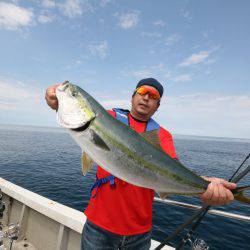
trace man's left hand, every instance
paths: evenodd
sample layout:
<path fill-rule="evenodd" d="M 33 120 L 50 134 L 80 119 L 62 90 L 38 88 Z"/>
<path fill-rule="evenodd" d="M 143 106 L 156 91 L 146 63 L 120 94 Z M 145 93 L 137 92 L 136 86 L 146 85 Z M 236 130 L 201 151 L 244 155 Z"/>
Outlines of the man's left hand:
<path fill-rule="evenodd" d="M 207 190 L 202 194 L 200 196 L 201 200 L 208 205 L 217 206 L 224 205 L 230 203 L 233 199 L 234 201 L 234 196 L 230 190 L 237 188 L 235 183 L 231 183 L 223 179 L 219 178 L 214 178 L 202 177 L 205 179 L 211 182 L 208 186 Z"/>

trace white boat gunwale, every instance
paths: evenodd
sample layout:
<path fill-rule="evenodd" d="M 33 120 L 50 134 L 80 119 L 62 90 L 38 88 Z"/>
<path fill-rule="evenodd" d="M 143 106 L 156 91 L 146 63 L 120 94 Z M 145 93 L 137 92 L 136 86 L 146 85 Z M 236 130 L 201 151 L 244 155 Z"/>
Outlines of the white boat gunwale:
<path fill-rule="evenodd" d="M 22 209 L 19 216 L 20 220 L 25 217 L 25 213 L 27 212 L 27 209 L 32 209 L 45 216 L 60 224 L 58 232 L 56 247 L 57 250 L 66 249 L 61 243 L 66 240 L 64 236 L 65 232 L 65 228 L 69 228 L 74 231 L 81 235 L 82 229 L 86 221 L 86 217 L 84 213 L 51 200 L 12 183 L 0 177 L 0 188 L 3 194 L 5 194 L 11 198 L 23 204 Z M 160 244 L 160 243 L 152 239 L 151 244 L 151 249 L 153 249 Z M 22 228 L 26 227 L 22 225 L 22 221 L 17 221 L 21 224 L 21 236 L 25 236 L 25 232 L 22 232 Z M 162 250 L 171 250 L 175 248 L 169 246 L 165 246 Z"/>

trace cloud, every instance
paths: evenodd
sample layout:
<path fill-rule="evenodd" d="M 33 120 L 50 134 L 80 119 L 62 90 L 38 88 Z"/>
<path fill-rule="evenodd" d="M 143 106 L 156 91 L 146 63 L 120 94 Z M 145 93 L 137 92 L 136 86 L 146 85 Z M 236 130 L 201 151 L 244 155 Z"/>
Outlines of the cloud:
<path fill-rule="evenodd" d="M 205 38 L 209 37 L 208 36 L 208 32 L 207 31 L 203 31 L 205 32 L 202 32 L 202 36 Z"/>
<path fill-rule="evenodd" d="M 187 74 L 181 74 L 183 75 L 179 75 L 172 78 L 173 81 L 178 82 L 182 82 L 191 81 L 192 79 L 191 75 Z"/>
<path fill-rule="evenodd" d="M 162 34 L 158 32 L 142 32 L 141 31 L 140 36 L 144 37 L 155 38 L 161 38 L 162 36 Z"/>
<path fill-rule="evenodd" d="M 53 17 L 46 15 L 42 14 L 38 16 L 38 22 L 43 24 L 47 24 L 52 22 L 53 21 Z"/>
<path fill-rule="evenodd" d="M 105 6 L 109 4 L 112 3 L 112 0 L 100 0 L 100 6 L 103 7 L 107 7 Z"/>
<path fill-rule="evenodd" d="M 116 13 L 115 15 L 118 19 L 119 21 L 118 23 L 120 27 L 124 29 L 128 29 L 133 28 L 137 26 L 139 21 L 139 16 L 140 12 L 138 11 L 129 11 L 129 12 L 121 14 L 120 13 Z"/>
<path fill-rule="evenodd" d="M 155 118 L 162 126 L 174 133 L 181 134 L 191 135 L 227 137 L 242 138 L 250 138 L 250 129 L 249 131 L 250 123 L 250 95 L 224 95 L 201 93 L 197 93 L 181 95 L 169 96 L 167 90 L 167 97 L 163 97 L 159 111 L 156 113 Z M 103 93 L 96 99 L 100 99 L 105 108 L 109 109 L 115 107 L 129 108 L 131 93 L 126 93 L 126 98 L 116 99 L 112 96 L 107 96 L 103 97 Z"/>
<path fill-rule="evenodd" d="M 83 61 L 80 59 L 76 59 L 76 60 L 72 62 L 72 63 L 67 65 L 65 68 L 68 70 L 79 66 L 82 65 Z"/>
<path fill-rule="evenodd" d="M 8 110 L 20 110 L 24 108 L 25 107 L 29 109 L 33 107 L 38 103 L 39 97 L 42 93 L 37 89 L 31 86 L 29 86 L 19 81 L 5 80 L 0 79 L 0 90 L 1 88 L 0 94 L 0 111 L 2 110 L 1 109 Z M 45 94 L 43 90 L 42 95 Z"/>
<path fill-rule="evenodd" d="M 205 59 L 204 64 L 208 65 L 212 64 L 216 62 L 216 58 L 210 58 L 206 60 Z"/>
<path fill-rule="evenodd" d="M 194 93 L 185 95 L 169 96 L 165 99 L 162 100 L 160 110 L 157 116 L 160 121 L 164 124 L 164 121 L 167 121 L 166 126 L 173 132 L 183 134 L 203 135 L 214 136 L 239 137 L 243 137 L 250 138 L 250 129 L 249 131 L 250 123 L 250 95 L 221 95 L 201 93 Z"/>
<path fill-rule="evenodd" d="M 130 105 L 130 99 L 118 99 L 108 98 L 106 99 L 101 101 L 101 103 L 106 109 L 111 109 L 115 107 L 123 108 L 124 109 L 128 109 Z M 101 98 L 99 99 L 101 100 Z"/>
<path fill-rule="evenodd" d="M 199 53 L 193 54 L 184 60 L 180 63 L 180 66 L 188 66 L 201 63 L 205 62 L 209 57 L 210 56 L 210 52 L 208 51 L 200 51 Z"/>
<path fill-rule="evenodd" d="M 63 12 L 63 14 L 69 17 L 73 17 L 78 15 L 82 15 L 82 13 L 81 4 L 79 0 L 66 0 L 64 4 L 60 4 L 60 8 Z"/>
<path fill-rule="evenodd" d="M 10 103 L 16 103 L 30 97 L 31 95 L 27 90 L 27 88 L 23 88 L 22 84 L 14 82 L 9 82 L 2 80 L 0 80 L 0 88 L 1 90 L 0 95 L 0 99 L 2 100 L 6 100 L 6 104 L 9 100 Z"/>
<path fill-rule="evenodd" d="M 0 4 L 0 27 L 10 30 L 17 30 L 23 27 L 25 27 L 31 25 L 34 14 L 31 10 L 20 7 L 11 3 L 7 3 L 3 2 L 1 3 Z"/>
<path fill-rule="evenodd" d="M 180 12 L 180 16 L 181 16 L 188 20 L 189 21 L 191 21 L 193 17 L 192 18 L 192 14 L 188 11 L 184 9 L 181 9 Z"/>
<path fill-rule="evenodd" d="M 56 8 L 57 9 L 65 16 L 72 18 L 79 16 L 80 16 L 85 12 L 92 12 L 94 11 L 92 6 L 89 2 L 88 0 L 69 0 L 61 1 L 45 0 L 41 2 L 41 4 L 42 6 L 48 9 Z"/>
<path fill-rule="evenodd" d="M 139 79 L 151 77 L 156 78 L 160 81 L 165 81 L 171 79 L 171 73 L 167 68 L 165 64 L 161 63 L 147 67 L 144 67 L 136 69 L 128 70 L 123 70 L 121 73 L 122 76 L 127 78 L 128 77 L 132 77 L 137 79 L 135 80 L 141 80 Z"/>
<path fill-rule="evenodd" d="M 12 103 L 9 103 L 4 101 L 0 101 L 0 110 L 12 110 L 16 109 L 16 105 Z"/>
<path fill-rule="evenodd" d="M 157 21 L 153 22 L 153 25 L 157 27 L 165 27 L 166 23 L 162 20 L 155 20 Z"/>
<path fill-rule="evenodd" d="M 153 75 L 152 71 L 149 69 L 141 69 L 143 70 L 139 70 L 132 72 L 132 76 L 136 77 L 138 79 L 152 77 Z"/>
<path fill-rule="evenodd" d="M 93 56 L 97 56 L 101 58 L 105 58 L 107 55 L 108 45 L 107 41 L 104 41 L 96 44 L 92 44 L 89 46 L 89 50 L 90 52 Z"/>
<path fill-rule="evenodd" d="M 41 2 L 42 6 L 43 6 L 47 8 L 53 8 L 57 5 L 56 4 L 54 0 L 44 0 Z"/>
<path fill-rule="evenodd" d="M 163 63 L 158 63 L 158 64 L 131 70 L 123 70 L 121 73 L 122 76 L 127 78 L 128 77 L 132 77 L 136 79 L 137 80 L 139 80 L 143 78 L 148 78 L 152 77 L 157 79 L 164 84 L 167 82 L 167 83 L 171 82 L 172 83 L 174 82 L 179 83 L 192 81 L 192 74 L 181 74 L 177 75 L 170 71 L 167 66 Z"/>
<path fill-rule="evenodd" d="M 47 105 L 44 97 L 45 91 L 45 87 L 36 87 L 36 81 L 27 83 L 22 82 L 14 80 L 5 80 L 0 78 L 0 123 L 23 124 L 27 124 L 46 125 L 49 119 L 54 122 L 52 124 L 57 124 L 53 121 L 55 120 L 55 114 Z"/>
<path fill-rule="evenodd" d="M 81 16 L 83 13 L 84 12 L 89 12 L 87 11 L 93 12 L 93 8 L 92 6 L 87 0 L 83 1 L 77 0 L 66 0 L 65 3 L 61 4 L 57 4 L 59 8 L 63 13 L 66 16 L 72 18 L 77 16 Z"/>
<path fill-rule="evenodd" d="M 79 59 L 75 61 L 75 64 L 78 65 L 82 64 L 82 60 Z"/>
<path fill-rule="evenodd" d="M 165 42 L 166 45 L 169 46 L 175 45 L 181 38 L 182 37 L 178 34 L 173 34 L 168 37 L 167 38 Z"/>

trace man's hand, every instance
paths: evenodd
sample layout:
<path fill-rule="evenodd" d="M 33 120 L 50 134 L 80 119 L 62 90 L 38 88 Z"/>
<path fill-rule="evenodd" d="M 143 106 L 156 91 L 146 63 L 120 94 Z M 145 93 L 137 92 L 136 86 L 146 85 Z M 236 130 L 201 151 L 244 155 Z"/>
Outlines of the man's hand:
<path fill-rule="evenodd" d="M 46 91 L 45 98 L 47 103 L 52 109 L 57 110 L 58 108 L 58 101 L 55 93 L 56 89 L 60 84 L 55 84 L 57 85 L 53 85 L 47 88 Z"/>
<path fill-rule="evenodd" d="M 211 182 L 208 186 L 207 190 L 202 194 L 200 196 L 201 200 L 208 205 L 218 206 L 227 204 L 234 200 L 234 196 L 230 190 L 235 189 L 237 184 L 228 182 L 226 180 L 218 178 L 214 178 L 202 177 L 205 179 Z"/>

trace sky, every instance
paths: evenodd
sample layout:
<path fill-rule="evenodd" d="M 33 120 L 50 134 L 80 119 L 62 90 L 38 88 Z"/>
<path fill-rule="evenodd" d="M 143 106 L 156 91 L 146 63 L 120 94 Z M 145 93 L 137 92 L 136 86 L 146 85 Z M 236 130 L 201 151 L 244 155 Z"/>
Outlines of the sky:
<path fill-rule="evenodd" d="M 166 0 L 140 0 L 134 1 L 102 0 L 82 1 L 78 0 L 54 1 L 50 0 L 8 1 L 0 0 L 0 124 L 13 124 L 57 127 L 56 114 L 46 104 L 44 97 L 45 91 L 48 86 L 68 80 L 78 85 L 87 91 L 107 109 L 114 107 L 130 108 L 130 99 L 137 82 L 142 78 L 153 77 L 161 82 L 165 90 L 160 107 L 154 117 L 161 125 L 174 134 L 196 135 L 241 138 L 250 138 L 250 14 L 250 1 L 246 0 L 233 1 L 223 0 L 219 1 L 213 0 L 178 0 L 174 1 Z"/>

